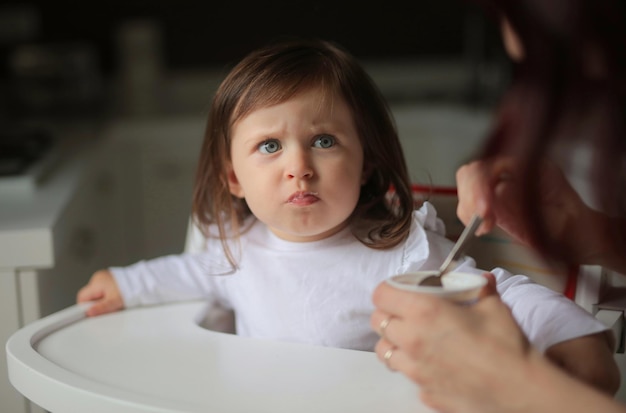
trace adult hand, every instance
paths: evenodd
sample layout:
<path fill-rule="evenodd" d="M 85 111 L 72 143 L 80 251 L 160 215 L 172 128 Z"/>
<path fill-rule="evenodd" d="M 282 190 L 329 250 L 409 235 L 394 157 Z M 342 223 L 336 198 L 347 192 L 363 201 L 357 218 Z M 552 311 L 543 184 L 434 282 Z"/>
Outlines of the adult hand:
<path fill-rule="evenodd" d="M 489 232 L 497 225 L 518 242 L 529 247 L 535 247 L 529 228 L 533 226 L 527 222 L 522 209 L 524 192 L 521 187 L 520 168 L 516 160 L 510 157 L 501 157 L 491 161 L 474 161 L 459 168 L 456 175 L 459 202 L 457 208 L 457 215 L 464 223 L 468 222 L 472 214 L 476 212 L 483 217 L 483 223 L 477 232 L 479 235 Z M 604 235 L 597 229 L 604 227 L 602 215 L 588 207 L 569 183 L 560 169 L 553 163 L 547 161 L 541 164 L 539 193 L 536 202 L 542 212 L 547 231 L 550 237 L 561 244 L 571 256 L 577 257 L 581 263 L 594 263 L 595 257 L 604 253 L 606 243 L 602 239 Z"/>
<path fill-rule="evenodd" d="M 482 298 L 474 305 L 462 306 L 434 296 L 399 290 L 386 283 L 381 283 L 374 292 L 373 299 L 376 308 L 371 318 L 371 327 L 383 335 L 376 346 L 376 355 L 392 369 L 401 372 L 420 386 L 420 396 L 426 404 L 438 410 L 449 412 L 481 413 L 507 411 L 510 407 L 525 403 L 527 396 L 520 392 L 522 382 L 528 379 L 522 373 L 529 358 L 542 358 L 533 348 L 513 318 L 509 309 L 495 292 L 495 279 L 488 273 L 489 282 Z M 387 323 L 384 331 L 380 331 L 381 324 Z M 510 372 L 520 372 L 516 376 Z"/>
<path fill-rule="evenodd" d="M 95 316 L 123 309 L 124 305 L 121 293 L 111 272 L 107 270 L 100 270 L 93 274 L 88 284 L 81 288 L 77 295 L 77 303 L 95 301 L 93 305 L 86 312 L 86 316 Z"/>

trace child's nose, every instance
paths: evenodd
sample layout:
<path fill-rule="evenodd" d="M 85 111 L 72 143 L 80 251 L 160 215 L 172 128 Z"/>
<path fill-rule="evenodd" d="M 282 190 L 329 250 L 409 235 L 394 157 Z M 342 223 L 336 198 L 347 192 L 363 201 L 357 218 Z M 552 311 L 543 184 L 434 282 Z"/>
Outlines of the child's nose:
<path fill-rule="evenodd" d="M 294 150 L 289 157 L 289 162 L 286 171 L 287 178 L 308 179 L 313 176 L 313 169 L 312 165 L 311 160 L 308 153 L 304 150 Z"/>

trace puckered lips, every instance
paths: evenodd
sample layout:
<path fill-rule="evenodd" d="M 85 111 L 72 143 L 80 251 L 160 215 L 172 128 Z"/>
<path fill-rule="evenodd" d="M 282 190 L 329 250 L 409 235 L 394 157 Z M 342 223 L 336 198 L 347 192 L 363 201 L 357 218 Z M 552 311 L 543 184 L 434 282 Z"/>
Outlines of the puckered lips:
<path fill-rule="evenodd" d="M 298 206 L 305 206 L 310 205 L 319 201 L 318 194 L 315 192 L 303 191 L 299 191 L 292 194 L 287 200 L 287 204 L 292 204 Z"/>

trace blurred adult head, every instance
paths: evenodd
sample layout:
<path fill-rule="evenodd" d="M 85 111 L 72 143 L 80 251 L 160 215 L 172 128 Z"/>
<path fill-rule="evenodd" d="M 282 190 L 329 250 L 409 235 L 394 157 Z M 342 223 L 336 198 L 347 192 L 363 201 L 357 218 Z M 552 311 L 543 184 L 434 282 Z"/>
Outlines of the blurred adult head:
<path fill-rule="evenodd" d="M 523 204 L 524 217 L 532 231 L 533 243 L 548 256 L 574 261 L 574 257 L 568 257 L 556 241 L 549 239 L 537 201 L 540 180 L 538 164 L 546 156 L 557 159 L 566 170 L 580 165 L 580 158 L 586 161 L 586 180 L 594 192 L 594 206 L 613 216 L 626 216 L 626 3 L 622 0 L 475 0 L 488 10 L 501 26 L 505 47 L 515 62 L 512 84 L 503 96 L 497 119 L 481 154 L 487 159 L 504 154 L 513 156 L 520 160 L 522 167 L 519 175 L 523 181 L 523 191 L 519 195 L 519 202 Z M 623 243 L 626 235 L 616 232 L 615 236 Z"/>

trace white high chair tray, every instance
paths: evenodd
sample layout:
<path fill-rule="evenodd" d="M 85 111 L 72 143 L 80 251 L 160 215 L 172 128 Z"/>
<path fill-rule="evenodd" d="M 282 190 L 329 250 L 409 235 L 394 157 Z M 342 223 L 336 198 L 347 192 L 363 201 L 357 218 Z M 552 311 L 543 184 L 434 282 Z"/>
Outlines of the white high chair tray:
<path fill-rule="evenodd" d="M 93 318 L 85 318 L 85 305 L 73 306 L 28 325 L 13 334 L 6 345 L 9 376 L 11 382 L 24 396 L 52 413 L 75 412 L 105 413 L 118 412 L 147 412 L 302 413 L 311 412 L 408 413 L 433 412 L 419 401 L 417 387 L 401 374 L 390 372 L 376 357 L 374 353 L 248 338 L 212 331 L 200 327 L 196 321 L 203 312 L 204 303 L 192 302 L 127 310 Z"/>

